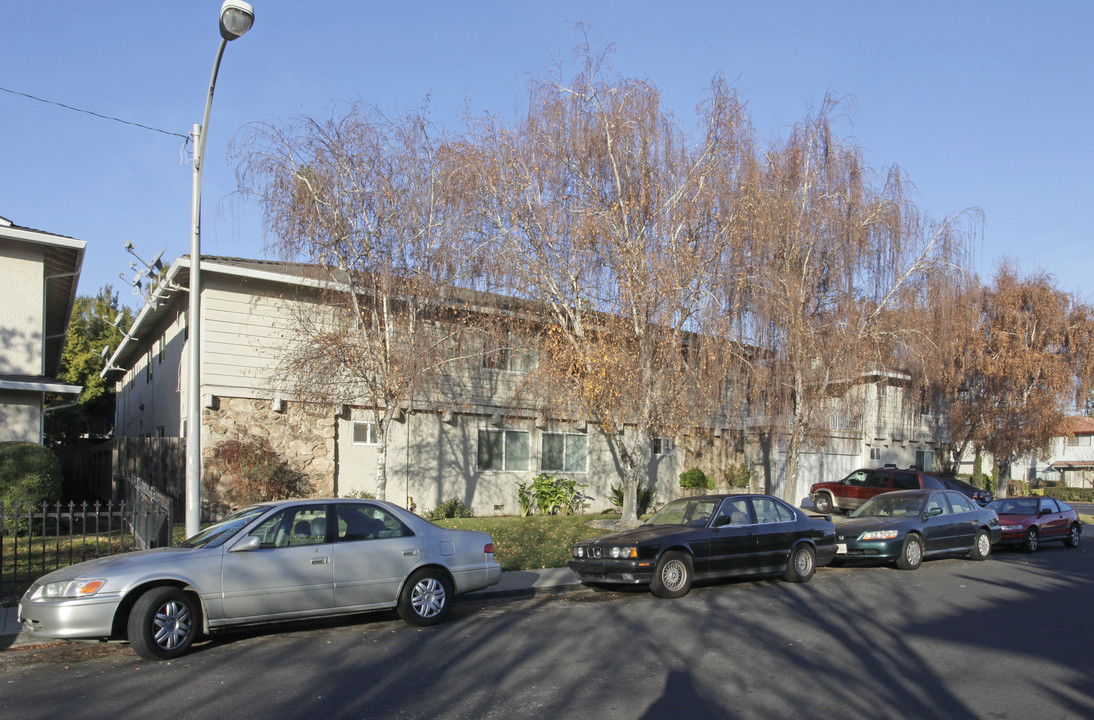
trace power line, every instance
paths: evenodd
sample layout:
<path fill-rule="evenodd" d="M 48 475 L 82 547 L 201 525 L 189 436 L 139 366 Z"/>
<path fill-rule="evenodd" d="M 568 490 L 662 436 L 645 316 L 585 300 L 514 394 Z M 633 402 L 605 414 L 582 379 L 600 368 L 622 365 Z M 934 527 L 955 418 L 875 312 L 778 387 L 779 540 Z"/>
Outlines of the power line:
<path fill-rule="evenodd" d="M 178 137 L 189 140 L 189 136 L 148 126 L 138 123 L 124 120 L 114 117 L 100 114 L 95 112 L 74 107 L 58 102 L 37 97 L 29 94 L 0 87 L 0 91 L 25 97 L 32 100 L 61 107 L 66 109 L 91 115 L 99 118 L 133 126 L 147 130 Z"/>

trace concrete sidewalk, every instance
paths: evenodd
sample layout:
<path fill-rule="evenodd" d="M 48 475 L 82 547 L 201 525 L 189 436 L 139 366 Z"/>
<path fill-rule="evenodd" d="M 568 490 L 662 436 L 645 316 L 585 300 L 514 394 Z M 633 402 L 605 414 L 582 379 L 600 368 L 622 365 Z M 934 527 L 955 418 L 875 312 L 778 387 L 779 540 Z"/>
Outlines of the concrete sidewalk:
<path fill-rule="evenodd" d="M 581 584 L 571 570 L 565 567 L 536 570 L 503 572 L 499 583 L 488 588 L 456 597 L 455 603 L 474 601 L 512 599 L 526 599 L 544 595 L 550 595 L 582 589 Z M 20 632 L 17 606 L 0 608 L 0 651 L 14 648 L 25 647 L 61 642 L 33 636 Z"/>

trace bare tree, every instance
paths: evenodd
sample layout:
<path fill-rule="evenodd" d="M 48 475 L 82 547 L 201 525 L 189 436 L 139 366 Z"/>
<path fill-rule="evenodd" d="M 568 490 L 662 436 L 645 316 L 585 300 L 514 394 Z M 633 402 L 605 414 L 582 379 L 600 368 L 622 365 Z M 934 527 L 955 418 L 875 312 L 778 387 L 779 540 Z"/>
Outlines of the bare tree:
<path fill-rule="evenodd" d="M 693 143 L 660 105 L 660 92 L 651 82 L 613 76 L 605 61 L 610 49 L 595 53 L 587 44 L 581 47 L 582 68 L 570 81 L 558 76 L 532 82 L 527 113 L 512 126 L 490 117 L 470 121 L 470 145 L 480 161 L 473 207 L 480 232 L 491 242 L 491 280 L 506 292 L 533 300 L 544 312 L 531 324 L 540 338 L 541 364 L 526 389 L 557 409 L 594 419 L 624 469 L 624 521 L 636 521 L 636 488 L 647 467 L 653 434 L 673 435 L 709 416 L 700 397 L 704 388 L 697 332 L 710 294 L 704 282 L 715 261 L 718 206 L 712 194 L 715 173 L 726 168 L 725 156 L 740 156 L 735 147 L 744 123 L 740 107 L 724 83 L 716 82 L 703 109 L 700 139 Z"/>
<path fill-rule="evenodd" d="M 1012 266 L 1004 264 L 998 271 L 990 287 L 984 287 L 975 306 L 977 315 L 975 329 L 964 348 L 961 381 L 950 415 L 951 433 L 956 437 L 969 437 L 976 448 L 992 453 L 997 496 L 1006 497 L 1011 465 L 1017 458 L 1048 449 L 1053 438 L 1067 435 L 1066 418 L 1089 392 L 1094 368 L 1091 363 L 1091 309 L 1055 286 L 1050 276 L 1038 272 L 1022 278 Z"/>
<path fill-rule="evenodd" d="M 924 306 L 927 281 L 938 272 L 952 272 L 962 255 L 962 236 L 949 221 L 933 227 L 918 214 L 899 168 L 890 169 L 876 186 L 857 146 L 836 136 L 833 117 L 840 104 L 828 97 L 819 112 L 798 123 L 785 141 L 772 144 L 738 194 L 740 236 L 724 277 L 737 276 L 728 297 L 743 295 L 743 301 L 728 300 L 740 308 L 733 317 L 736 342 L 757 347 L 761 360 L 750 369 L 750 393 L 769 438 L 767 448 L 785 447 L 785 477 L 771 479 L 769 489 L 796 503 L 804 495 L 797 481 L 801 451 L 831 436 L 829 410 L 856 380 L 908 359 L 906 352 L 922 329 L 916 311 Z"/>
<path fill-rule="evenodd" d="M 316 269 L 317 299 L 294 304 L 295 327 L 279 366 L 278 378 L 297 398 L 324 403 L 360 403 L 377 412 L 377 496 L 385 497 L 389 428 L 399 411 L 408 411 L 412 397 L 434 381 L 443 366 L 460 360 L 459 341 L 463 317 L 451 291 L 466 268 L 465 255 L 457 246 L 461 236 L 456 218 L 446 216 L 438 153 L 442 143 L 431 134 L 431 126 L 420 113 L 393 120 L 357 105 L 325 121 L 307 117 L 279 126 L 260 122 L 247 127 L 234 143 L 240 188 L 259 199 L 274 249 L 285 259 L 303 260 Z"/>

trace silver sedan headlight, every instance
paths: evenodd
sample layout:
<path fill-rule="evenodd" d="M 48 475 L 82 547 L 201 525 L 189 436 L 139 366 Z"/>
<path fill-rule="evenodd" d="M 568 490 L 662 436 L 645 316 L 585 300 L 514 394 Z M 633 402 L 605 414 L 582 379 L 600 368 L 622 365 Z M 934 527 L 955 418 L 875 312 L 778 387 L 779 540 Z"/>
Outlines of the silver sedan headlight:
<path fill-rule="evenodd" d="M 89 597 L 98 592 L 107 582 L 103 579 L 79 579 L 49 583 L 41 586 L 35 594 L 36 599 L 55 599 Z"/>

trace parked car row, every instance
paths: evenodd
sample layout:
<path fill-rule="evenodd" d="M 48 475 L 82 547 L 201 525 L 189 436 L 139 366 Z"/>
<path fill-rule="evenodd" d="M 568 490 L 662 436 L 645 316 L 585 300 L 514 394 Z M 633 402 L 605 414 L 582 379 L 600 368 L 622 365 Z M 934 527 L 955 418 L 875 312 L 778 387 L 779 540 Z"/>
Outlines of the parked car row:
<path fill-rule="evenodd" d="M 454 595 L 495 585 L 502 574 L 488 533 L 443 529 L 394 504 L 375 500 L 327 499 L 261 503 L 242 508 L 176 547 L 113 555 L 63 568 L 37 579 L 19 602 L 19 619 L 25 632 L 51 638 L 113 640 L 126 639 L 140 656 L 161 661 L 183 655 L 200 635 L 232 626 L 394 608 L 407 623 L 422 626 L 438 623 L 446 616 Z M 568 566 L 589 586 L 646 585 L 657 597 L 674 598 L 687 594 L 695 581 L 780 574 L 789 582 L 808 583 L 818 567 L 850 559 L 892 561 L 901 569 L 914 570 L 930 556 L 961 552 L 976 560 L 987 560 L 995 543 L 1019 543 L 1032 552 L 1044 541 L 1060 541 L 1070 548 L 1079 545 L 1082 526 L 1073 507 L 1051 498 L 1008 498 L 983 508 L 955 489 L 930 488 L 887 492 L 866 499 L 837 524 L 830 515 L 812 516 L 774 496 L 755 494 L 723 494 L 684 498 L 668 503 L 638 528 L 576 542 Z M 915 472 L 919 483 L 931 476 Z"/>
<path fill-rule="evenodd" d="M 766 495 L 732 494 L 685 498 L 670 502 L 638 528 L 576 542 L 568 566 L 589 586 L 646 585 L 657 597 L 674 598 L 686 594 L 694 581 L 744 576 L 781 574 L 790 582 L 807 582 L 818 568 L 842 560 L 892 561 L 901 570 L 916 570 L 927 557 L 948 554 L 965 554 L 973 560 L 987 560 L 996 543 L 1016 541 L 1033 550 L 1041 540 L 1059 540 L 1069 547 L 1078 545 L 1082 527 L 1074 510 L 1064 503 L 1049 499 L 1021 499 L 998 501 L 995 506 L 982 507 L 965 494 L 943 487 L 892 491 L 875 495 L 849 512 L 847 518 L 834 523 L 831 515 L 811 516 L 777 498 Z M 930 483 L 934 476 L 912 471 L 917 482 Z M 887 473 L 890 482 L 898 475 Z"/>

